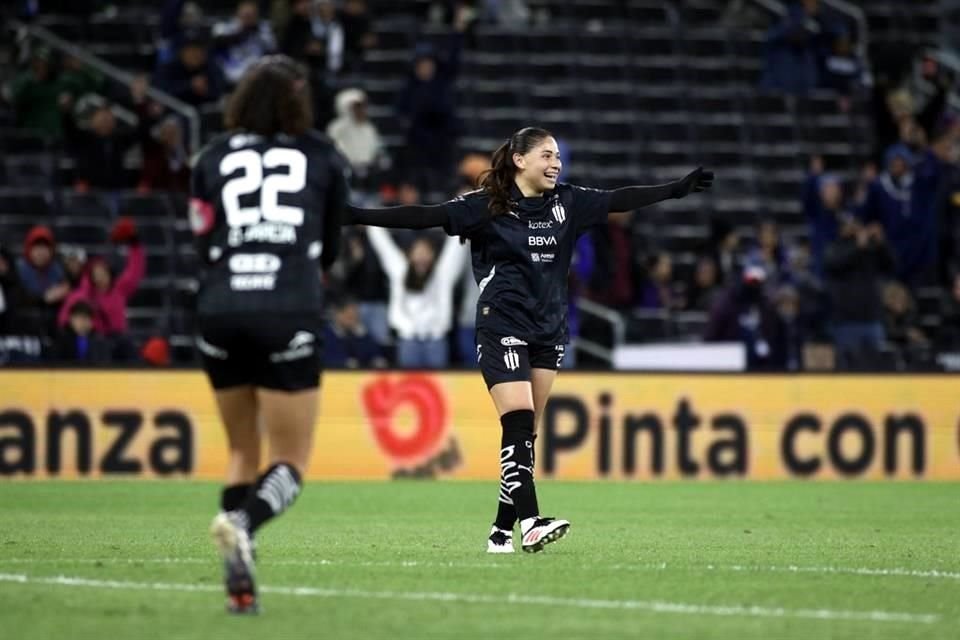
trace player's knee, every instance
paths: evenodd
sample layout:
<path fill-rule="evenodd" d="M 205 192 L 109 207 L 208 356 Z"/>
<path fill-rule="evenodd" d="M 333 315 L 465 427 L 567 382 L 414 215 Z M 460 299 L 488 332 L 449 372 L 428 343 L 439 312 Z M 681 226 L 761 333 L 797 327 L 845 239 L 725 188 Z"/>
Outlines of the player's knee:
<path fill-rule="evenodd" d="M 521 409 L 504 413 L 501 417 L 501 422 L 504 432 L 510 432 L 525 436 L 533 436 L 535 416 L 534 411 L 527 409 Z"/>

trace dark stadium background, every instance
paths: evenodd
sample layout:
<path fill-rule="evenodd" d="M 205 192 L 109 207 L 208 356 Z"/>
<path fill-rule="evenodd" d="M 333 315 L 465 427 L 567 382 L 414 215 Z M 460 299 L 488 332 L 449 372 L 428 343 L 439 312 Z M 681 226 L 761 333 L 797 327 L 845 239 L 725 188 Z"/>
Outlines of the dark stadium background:
<path fill-rule="evenodd" d="M 354 177 L 356 203 L 439 202 L 466 188 L 492 150 L 515 129 L 528 124 L 544 125 L 559 137 L 565 156 L 564 181 L 602 188 L 672 180 L 699 164 L 717 171 L 715 191 L 623 216 L 591 234 L 592 265 L 578 265 L 571 276 L 577 367 L 608 369 L 623 345 L 658 343 L 672 345 L 731 339 L 726 295 L 742 285 L 746 266 L 765 272 L 758 330 L 733 327 L 733 342 L 746 341 L 748 368 L 760 370 L 933 370 L 958 367 L 960 292 L 956 277 L 960 174 L 956 163 L 955 58 L 951 39 L 956 3 L 931 0 L 797 3 L 770 0 L 443 2 L 369 0 L 336 4 L 347 47 L 340 67 L 332 70 L 326 40 L 308 58 L 287 25 L 291 14 L 286 2 L 260 1 L 260 17 L 279 45 L 311 63 L 319 130 L 336 115 L 335 96 L 344 89 L 362 89 L 385 148 Z M 124 244 L 109 240 L 118 218 L 131 218 L 147 253 L 146 275 L 127 304 L 128 331 L 113 337 L 101 364 L 195 365 L 191 307 L 199 268 L 188 230 L 184 176 L 157 169 L 159 125 L 181 126 L 186 156 L 220 130 L 226 84 L 214 63 L 206 96 L 185 92 L 161 61 L 191 42 L 218 58 L 217 25 L 232 18 L 237 3 L 39 1 L 4 3 L 0 114 L 0 243 L 11 275 L 31 227 L 46 224 L 56 237 L 58 261 L 79 255 L 106 257 L 116 276 L 124 267 Z M 852 284 L 846 274 L 817 271 L 817 206 L 819 185 L 836 180 L 851 215 L 883 165 L 888 146 L 907 141 L 918 160 L 929 144 L 939 156 L 939 180 L 921 208 L 914 246 L 928 242 L 923 266 L 908 272 L 868 272 Z M 8 363 L 71 362 L 58 345 L 57 307 L 24 293 L 5 275 L 0 354 Z M 342 265 L 328 278 L 333 314 L 360 302 L 363 317 L 387 298 L 375 260 L 360 231 L 347 228 Z M 839 356 L 831 301 L 875 287 L 882 303 L 868 320 L 884 329 L 882 344 Z M 332 367 L 389 364 L 395 352 L 388 336 L 380 345 L 350 346 Z M 416 56 L 437 56 L 439 79 L 425 87 L 407 86 Z M 117 127 L 91 142 L 87 121 L 105 104 L 116 115 Z M 450 332 L 450 367 L 470 366 L 458 333 L 471 327 L 458 323 Z M 51 79 L 31 86 L 31 63 L 43 57 Z M 718 265 L 715 285 L 695 280 L 699 263 Z M 459 65 L 445 69 L 445 58 L 459 49 Z M 803 193 L 813 173 L 813 200 Z"/>

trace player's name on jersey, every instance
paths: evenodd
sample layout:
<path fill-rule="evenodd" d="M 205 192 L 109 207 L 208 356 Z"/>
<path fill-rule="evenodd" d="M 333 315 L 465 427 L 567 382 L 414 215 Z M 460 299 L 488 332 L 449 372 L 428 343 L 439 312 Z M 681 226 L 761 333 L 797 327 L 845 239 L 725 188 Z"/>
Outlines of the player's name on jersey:
<path fill-rule="evenodd" d="M 228 234 L 228 244 L 233 247 L 237 247 L 247 243 L 256 242 L 274 244 L 296 244 L 297 238 L 296 227 L 292 225 L 268 222 L 262 222 L 251 226 L 231 228 Z"/>

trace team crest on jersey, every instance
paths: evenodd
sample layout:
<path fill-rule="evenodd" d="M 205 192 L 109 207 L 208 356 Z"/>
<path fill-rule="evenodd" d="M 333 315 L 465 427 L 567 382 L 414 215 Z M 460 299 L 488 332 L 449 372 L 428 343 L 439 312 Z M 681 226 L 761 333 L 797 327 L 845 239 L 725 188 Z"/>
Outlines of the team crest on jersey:
<path fill-rule="evenodd" d="M 559 199 L 552 205 L 552 214 L 555 220 L 560 224 L 564 222 L 566 218 L 566 213 L 565 208 Z"/>
<path fill-rule="evenodd" d="M 520 366 L 519 355 L 516 350 L 512 348 L 508 348 L 504 355 L 504 359 L 505 365 L 508 370 L 513 371 L 517 370 Z"/>

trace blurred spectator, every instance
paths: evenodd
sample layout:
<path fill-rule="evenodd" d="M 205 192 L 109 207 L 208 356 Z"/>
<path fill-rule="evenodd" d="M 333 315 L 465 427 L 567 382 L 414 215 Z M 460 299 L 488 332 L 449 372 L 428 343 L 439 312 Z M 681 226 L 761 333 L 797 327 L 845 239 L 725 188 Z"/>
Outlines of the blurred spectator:
<path fill-rule="evenodd" d="M 862 62 L 853 50 L 849 32 L 845 29 L 841 29 L 833 35 L 830 52 L 824 57 L 821 81 L 822 86 L 836 91 L 843 96 L 850 96 L 858 93 L 869 84 L 870 80 Z"/>
<path fill-rule="evenodd" d="M 710 220 L 710 245 L 713 249 L 715 261 L 718 267 L 721 283 L 726 284 L 732 281 L 740 271 L 740 235 L 736 228 L 724 219 L 715 217 Z"/>
<path fill-rule="evenodd" d="M 821 27 L 817 20 L 820 8 L 817 0 L 805 0 L 791 4 L 784 19 L 770 30 L 767 37 L 765 67 L 760 85 L 765 89 L 782 91 L 793 94 L 805 95 L 818 86 L 818 70 L 821 51 L 820 47 Z"/>
<path fill-rule="evenodd" d="M 344 32 L 336 17 L 336 10 L 332 0 L 291 0 L 291 13 L 280 42 L 282 52 L 307 64 L 314 70 L 335 73 L 339 72 L 343 64 L 344 46 Z"/>
<path fill-rule="evenodd" d="M 17 126 L 30 129 L 56 140 L 62 136 L 62 111 L 69 107 L 71 100 L 66 88 L 54 71 L 49 50 L 39 48 L 34 50 L 30 63 L 30 67 L 16 75 L 9 86 L 10 97 L 15 113 Z"/>
<path fill-rule="evenodd" d="M 78 245 L 60 245 L 59 250 L 67 281 L 71 289 L 75 288 L 79 285 L 86 266 L 86 250 L 82 247 Z"/>
<path fill-rule="evenodd" d="M 668 252 L 663 251 L 649 257 L 647 263 L 647 273 L 641 285 L 637 301 L 637 307 L 644 309 L 655 309 L 672 310 L 678 308 L 681 301 L 673 292 L 673 273 L 672 258 Z"/>
<path fill-rule="evenodd" d="M 839 177 L 833 174 L 824 173 L 822 157 L 813 156 L 810 163 L 810 172 L 803 187 L 803 201 L 804 211 L 810 227 L 814 268 L 817 274 L 822 275 L 825 248 L 836 239 L 838 231 L 838 220 L 849 214 L 843 206 L 843 190 Z"/>
<path fill-rule="evenodd" d="M 878 163 L 883 163 L 883 157 L 887 150 L 901 141 L 901 131 L 905 123 L 913 119 L 914 111 L 914 103 L 912 95 L 905 89 L 899 88 L 892 90 L 885 83 L 879 83 L 873 90 L 873 120 L 875 128 L 875 140 L 876 146 L 875 159 Z"/>
<path fill-rule="evenodd" d="M 883 290 L 884 318 L 885 331 L 887 340 L 898 347 L 908 360 L 915 362 L 921 358 L 920 353 L 929 347 L 929 340 L 920 326 L 919 318 L 913 300 L 905 286 L 898 282 L 894 281 L 886 284 Z"/>
<path fill-rule="evenodd" d="M 107 340 L 95 332 L 94 323 L 94 310 L 90 303 L 82 298 L 75 298 L 64 305 L 64 313 L 66 320 L 55 341 L 52 356 L 55 361 L 65 363 L 103 364 L 111 361 L 111 346 Z"/>
<path fill-rule="evenodd" d="M 450 361 L 447 335 L 452 325 L 453 292 L 467 248 L 455 237 L 447 237 L 439 257 L 429 236 L 418 234 L 405 253 L 400 250 L 386 229 L 368 226 L 367 231 L 370 242 L 379 256 L 390 283 L 389 322 L 398 335 L 397 352 L 397 365 L 406 368 L 440 368 L 448 366 Z"/>
<path fill-rule="evenodd" d="M 939 126 L 931 147 L 934 156 L 938 159 L 940 168 L 939 186 L 934 205 L 937 233 L 936 282 L 943 284 L 952 282 L 954 273 L 960 265 L 960 119 L 954 114 L 946 114 Z"/>
<path fill-rule="evenodd" d="M 225 93 L 226 82 L 220 69 L 209 55 L 207 34 L 202 29 L 192 29 L 182 35 L 177 57 L 161 65 L 156 74 L 156 84 L 158 88 L 189 104 L 196 106 L 217 101 Z"/>
<path fill-rule="evenodd" d="M 748 370 L 786 369 L 787 363 L 787 352 L 782 321 L 765 290 L 766 275 L 763 266 L 755 261 L 744 266 L 740 279 L 732 284 L 721 294 L 711 310 L 704 338 L 707 342 L 737 342 L 743 344 L 746 352 Z"/>
<path fill-rule="evenodd" d="M 387 278 L 382 269 L 378 258 L 370 243 L 363 227 L 352 227 L 347 233 L 342 262 L 344 269 L 344 289 L 352 293 L 357 297 L 359 310 L 363 324 L 380 345 L 385 345 L 391 342 L 387 313 L 387 303 L 388 297 Z"/>
<path fill-rule="evenodd" d="M 943 119 L 947 112 L 949 95 L 953 90 L 956 79 L 951 71 L 932 58 L 925 58 L 921 64 L 921 77 L 932 89 L 932 94 L 916 117 L 916 122 L 923 130 L 928 140 L 933 140 L 937 135 Z"/>
<path fill-rule="evenodd" d="M 875 131 L 875 160 L 882 163 L 888 149 L 899 142 L 912 146 L 916 144 L 916 138 L 923 137 L 927 140 L 933 140 L 946 109 L 948 96 L 954 83 L 954 79 L 949 71 L 941 67 L 937 61 L 927 58 L 921 64 L 921 77 L 933 90 L 933 94 L 922 106 L 918 106 L 916 96 L 907 89 L 899 86 L 893 86 L 887 81 L 878 82 L 873 91 L 872 106 Z"/>
<path fill-rule="evenodd" d="M 88 68 L 84 67 L 80 60 L 72 56 L 64 56 L 62 63 L 62 68 L 58 77 L 62 87 L 61 101 L 71 105 L 87 94 L 102 92 L 105 84 L 102 76 Z"/>
<path fill-rule="evenodd" d="M 0 335 L 9 335 L 24 330 L 23 324 L 20 320 L 19 307 L 22 303 L 23 293 L 21 289 L 13 255 L 6 246 L 0 245 Z"/>
<path fill-rule="evenodd" d="M 939 349 L 946 351 L 960 351 L 960 272 L 956 272 L 952 277 L 949 283 L 949 287 L 943 292 L 943 299 L 940 306 L 941 322 L 936 342 Z"/>
<path fill-rule="evenodd" d="M 809 242 L 797 239 L 788 251 L 787 266 L 788 271 L 784 280 L 792 286 L 796 292 L 799 306 L 798 319 L 805 339 L 825 339 L 828 335 L 827 318 L 828 302 L 821 277 L 813 271 L 811 248 Z"/>
<path fill-rule="evenodd" d="M 190 174 L 189 157 L 186 147 L 181 119 L 175 115 L 169 115 L 152 127 L 141 127 L 142 168 L 138 189 L 142 192 L 154 190 L 185 193 L 189 191 L 190 183 Z"/>
<path fill-rule="evenodd" d="M 75 187 L 78 191 L 85 192 L 91 188 L 113 190 L 129 187 L 124 168 L 124 158 L 129 149 L 138 142 L 138 132 L 133 129 L 119 130 L 116 118 L 109 103 L 100 101 L 93 109 L 82 128 L 75 123 L 72 118 L 65 118 L 68 147 L 76 165 L 74 175 Z"/>
<path fill-rule="evenodd" d="M 28 233 L 24 242 L 23 255 L 17 262 L 17 275 L 25 297 L 25 303 L 45 312 L 44 324 L 54 325 L 47 319 L 55 319 L 53 313 L 70 292 L 63 267 L 55 258 L 55 241 L 52 231 L 47 226 L 35 226 Z"/>
<path fill-rule="evenodd" d="M 716 262 L 712 256 L 707 253 L 698 257 L 691 280 L 687 286 L 686 305 L 685 310 L 707 312 L 712 308 L 722 291 L 719 280 L 719 273 Z"/>
<path fill-rule="evenodd" d="M 213 38 L 216 55 L 227 82 L 232 85 L 236 84 L 247 69 L 262 57 L 277 51 L 277 45 L 269 21 L 260 19 L 258 4 L 255 0 L 243 0 L 237 4 L 235 16 L 231 20 L 218 23 L 213 27 Z"/>
<path fill-rule="evenodd" d="M 94 309 L 94 327 L 97 332 L 109 336 L 127 333 L 127 318 L 126 311 L 129 298 L 134 294 L 145 274 L 146 262 L 145 252 L 139 241 L 134 223 L 128 218 L 120 218 L 114 226 L 110 238 L 113 243 L 126 245 L 128 252 L 125 268 L 115 280 L 107 263 L 103 258 L 95 257 L 89 260 L 79 288 L 71 292 L 60 312 L 59 322 L 62 326 L 67 323 L 69 310 L 75 300 L 87 300 Z"/>
<path fill-rule="evenodd" d="M 160 37 L 157 44 L 157 64 L 158 68 L 169 62 L 175 60 L 182 46 L 184 34 L 203 27 L 204 17 L 203 12 L 198 3 L 185 0 L 165 0 L 164 5 L 161 10 Z"/>
<path fill-rule="evenodd" d="M 595 271 L 595 277 L 587 282 L 586 296 L 601 304 L 619 309 L 628 309 L 633 306 L 636 293 L 636 287 L 642 279 L 642 275 L 636 267 L 635 257 L 636 253 L 632 235 L 633 211 L 609 213 L 606 225 L 591 232 L 590 237 L 603 245 L 604 250 L 595 252 L 598 262 Z"/>
<path fill-rule="evenodd" d="M 842 220 L 838 238 L 827 248 L 825 259 L 826 287 L 830 302 L 831 329 L 840 367 L 854 368 L 876 356 L 883 346 L 885 338 L 880 281 L 894 271 L 895 259 L 885 240 L 882 228 L 876 224 L 864 226 L 851 216 Z"/>
<path fill-rule="evenodd" d="M 334 302 L 332 306 L 332 317 L 326 325 L 324 343 L 324 355 L 325 363 L 333 367 L 356 368 L 385 367 L 387 363 L 380 346 L 363 324 L 358 304 L 353 299 L 342 299 Z"/>
<path fill-rule="evenodd" d="M 468 250 L 464 255 L 464 258 L 460 280 L 460 290 L 461 296 L 459 305 L 457 342 L 458 344 L 460 364 L 467 368 L 478 368 L 476 352 L 476 322 L 477 304 L 480 292 L 472 266 L 471 247 L 470 241 L 466 241 Z"/>
<path fill-rule="evenodd" d="M 885 171 L 870 184 L 866 199 L 860 209 L 860 218 L 866 223 L 877 223 L 881 225 L 893 249 L 897 262 L 896 274 L 899 279 L 911 285 L 930 277 L 937 264 L 937 224 L 936 195 L 941 172 L 939 160 L 930 152 L 925 152 L 923 158 L 915 164 L 913 153 L 905 144 L 898 144 L 888 149 L 885 159 Z"/>
<path fill-rule="evenodd" d="M 777 223 L 771 219 L 764 219 L 759 222 L 756 227 L 757 246 L 756 259 L 760 261 L 764 268 L 768 282 L 778 284 L 784 271 L 786 258 Z"/>
<path fill-rule="evenodd" d="M 350 88 L 342 90 L 337 96 L 335 101 L 338 117 L 329 123 L 327 133 L 349 162 L 354 175 L 355 184 L 364 188 L 375 187 L 373 180 L 376 174 L 389 166 L 389 159 L 377 128 L 368 117 L 368 104 L 366 95 L 361 89 Z"/>
<path fill-rule="evenodd" d="M 581 315 L 577 302 L 582 296 L 585 284 L 595 280 L 595 273 L 597 269 L 597 252 L 591 232 L 580 236 L 575 243 L 573 258 L 567 280 L 567 295 L 568 299 L 567 320 L 569 335 L 569 344 L 563 353 L 562 366 L 566 369 L 573 369 L 576 365 L 576 344 L 581 331 Z"/>
<path fill-rule="evenodd" d="M 342 10 L 338 14 L 338 21 L 342 26 L 344 37 L 344 61 L 348 69 L 354 70 L 358 69 L 366 53 L 377 45 L 377 38 L 372 29 L 372 22 L 366 0 L 345 0 Z"/>
<path fill-rule="evenodd" d="M 938 199 L 939 242 L 938 259 L 939 257 L 938 282 L 953 283 L 954 275 L 960 268 L 960 165 L 952 157 L 950 162 L 944 165 L 944 174 Z"/>
<path fill-rule="evenodd" d="M 801 370 L 803 366 L 803 351 L 806 335 L 801 317 L 800 298 L 796 289 L 790 285 L 782 285 L 774 292 L 774 302 L 779 323 L 778 342 L 771 345 L 771 350 L 776 359 L 771 363 L 773 367 L 791 371 Z"/>
<path fill-rule="evenodd" d="M 417 46 L 412 71 L 395 104 L 396 112 L 406 128 L 406 137 L 402 163 L 420 190 L 425 192 L 448 191 L 459 129 L 456 111 L 455 86 L 459 71 L 463 29 L 467 26 L 461 16 L 456 22 L 445 51 L 438 51 L 432 44 L 424 43 Z"/>
<path fill-rule="evenodd" d="M 458 170 L 458 176 L 461 181 L 461 185 L 462 189 L 460 193 L 475 189 L 482 174 L 491 168 L 490 154 L 468 153 L 461 160 Z"/>

